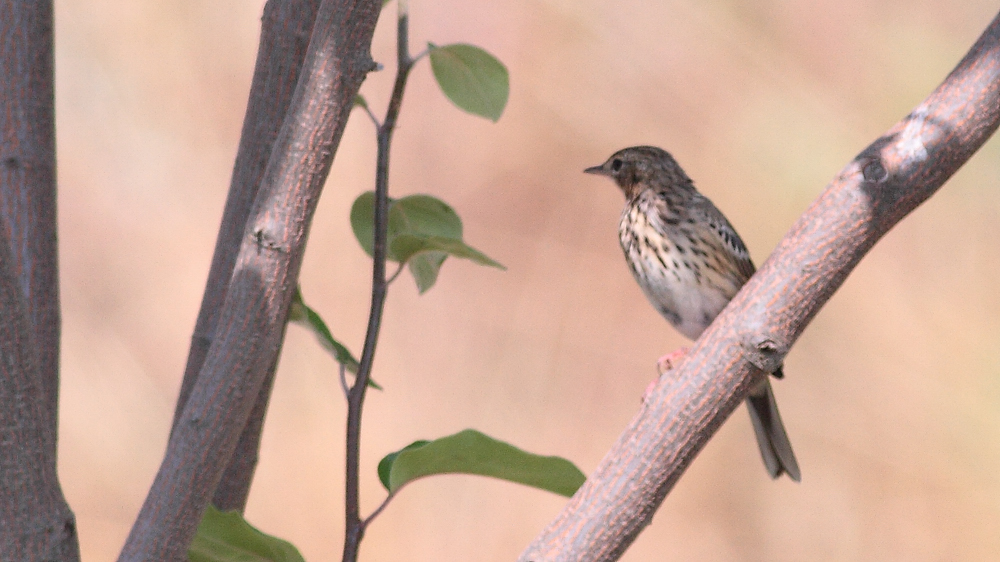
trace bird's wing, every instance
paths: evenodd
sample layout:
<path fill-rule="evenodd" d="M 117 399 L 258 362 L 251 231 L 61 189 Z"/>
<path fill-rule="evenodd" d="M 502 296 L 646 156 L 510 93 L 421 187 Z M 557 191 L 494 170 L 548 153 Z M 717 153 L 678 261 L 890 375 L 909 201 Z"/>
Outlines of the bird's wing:
<path fill-rule="evenodd" d="M 732 271 L 739 272 L 738 286 L 742 286 L 755 272 L 755 268 L 745 244 L 739 235 L 726 218 L 709 199 L 698 194 L 692 204 L 692 212 L 708 226 L 707 234 L 715 238 L 715 242 L 727 251 L 721 252 L 732 267 Z"/>

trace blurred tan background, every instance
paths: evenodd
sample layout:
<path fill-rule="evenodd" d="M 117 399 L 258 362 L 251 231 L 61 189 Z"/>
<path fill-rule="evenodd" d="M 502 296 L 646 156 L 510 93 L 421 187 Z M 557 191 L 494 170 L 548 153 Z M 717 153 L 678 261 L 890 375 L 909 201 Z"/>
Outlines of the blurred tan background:
<path fill-rule="evenodd" d="M 668 148 L 738 228 L 759 263 L 839 168 L 929 93 L 961 57 L 996 13 L 994 2 L 627 0 L 620 2 L 521 0 L 476 3 L 412 1 L 412 44 L 471 42 L 490 50 L 510 67 L 512 91 L 506 113 L 497 125 L 461 112 L 438 92 L 426 60 L 414 71 L 393 150 L 392 194 L 431 193 L 451 203 L 465 220 L 466 240 L 509 267 L 506 273 L 451 259 L 433 290 L 421 297 L 406 274 L 392 288 L 374 375 L 387 391 L 370 393 L 363 424 L 363 506 L 373 510 L 384 496 L 374 470 L 380 457 L 411 442 L 474 427 L 534 452 L 565 456 L 589 473 L 636 411 L 657 357 L 686 343 L 648 305 L 624 265 L 615 233 L 623 198 L 611 183 L 580 173 L 623 146 L 648 142 Z M 818 316 L 792 351 L 776 392 L 804 474 L 802 484 L 768 480 L 742 407 L 699 456 L 624 560 L 980 560 L 1000 558 L 1000 214 L 1000 151 L 994 139 L 934 197 L 882 240 Z M 159 464 L 225 197 L 255 55 L 262 1 L 192 1 L 62 0 L 56 4 L 57 112 L 64 337 L 59 471 L 77 518 L 85 560 L 115 558 Z M 332 361 L 303 329 L 289 329 L 247 517 L 260 528 L 294 542 L 309 561 L 340 559 L 342 531 L 344 405 Z M 362 548 L 365 561 L 512 560 L 561 507 L 563 498 L 497 481 L 461 476 L 430 478 L 409 486 L 371 527 Z M 369 262 L 352 237 L 347 216 L 351 200 L 373 185 L 374 147 L 372 125 L 358 113 L 348 127 L 314 223 L 302 278 L 304 295 L 357 354 L 368 310 Z M 394 3 L 377 29 L 373 55 L 388 68 L 370 76 L 362 91 L 374 107 L 383 108 L 392 79 Z"/>

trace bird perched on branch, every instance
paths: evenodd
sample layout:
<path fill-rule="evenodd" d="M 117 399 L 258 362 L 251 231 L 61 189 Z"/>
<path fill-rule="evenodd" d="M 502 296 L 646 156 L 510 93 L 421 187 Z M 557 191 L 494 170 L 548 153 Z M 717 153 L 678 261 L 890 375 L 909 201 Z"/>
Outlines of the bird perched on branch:
<path fill-rule="evenodd" d="M 636 280 L 655 309 L 684 335 L 696 340 L 756 270 L 744 243 L 725 217 L 710 200 L 696 190 L 692 181 L 669 153 L 657 147 L 637 146 L 618 151 L 600 165 L 588 168 L 584 172 L 610 177 L 624 193 L 626 202 L 619 224 L 619 238 L 627 262 Z M 779 415 L 770 382 L 766 378 L 751 391 L 746 401 L 764 464 L 773 479 L 786 472 L 794 481 L 800 481 L 800 472 L 786 432 Z M 777 378 L 783 377 L 780 367 L 773 375 Z"/>

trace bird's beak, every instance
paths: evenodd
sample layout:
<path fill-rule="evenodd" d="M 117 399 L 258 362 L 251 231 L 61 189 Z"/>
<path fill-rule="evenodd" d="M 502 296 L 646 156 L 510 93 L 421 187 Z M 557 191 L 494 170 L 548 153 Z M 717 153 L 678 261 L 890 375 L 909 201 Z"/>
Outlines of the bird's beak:
<path fill-rule="evenodd" d="M 603 165 L 598 165 L 600 166 L 595 166 L 584 169 L 584 173 L 602 175 L 608 175 L 603 167 Z"/>

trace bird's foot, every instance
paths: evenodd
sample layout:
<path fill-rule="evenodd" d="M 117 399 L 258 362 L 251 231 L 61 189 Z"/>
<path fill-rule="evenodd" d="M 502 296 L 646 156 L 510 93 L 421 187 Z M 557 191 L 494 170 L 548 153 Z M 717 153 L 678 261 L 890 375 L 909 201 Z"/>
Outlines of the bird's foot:
<path fill-rule="evenodd" d="M 658 359 L 657 364 L 657 371 L 659 376 L 648 384 L 642 396 L 642 402 L 645 403 L 659 380 L 659 378 L 663 376 L 669 371 L 676 367 L 689 351 L 688 347 L 682 347 L 675 351 L 665 355 Z"/>
<path fill-rule="evenodd" d="M 676 367 L 689 351 L 688 347 L 682 347 L 677 350 L 660 357 L 657 362 L 657 367 L 659 375 L 664 375 L 668 371 Z"/>

